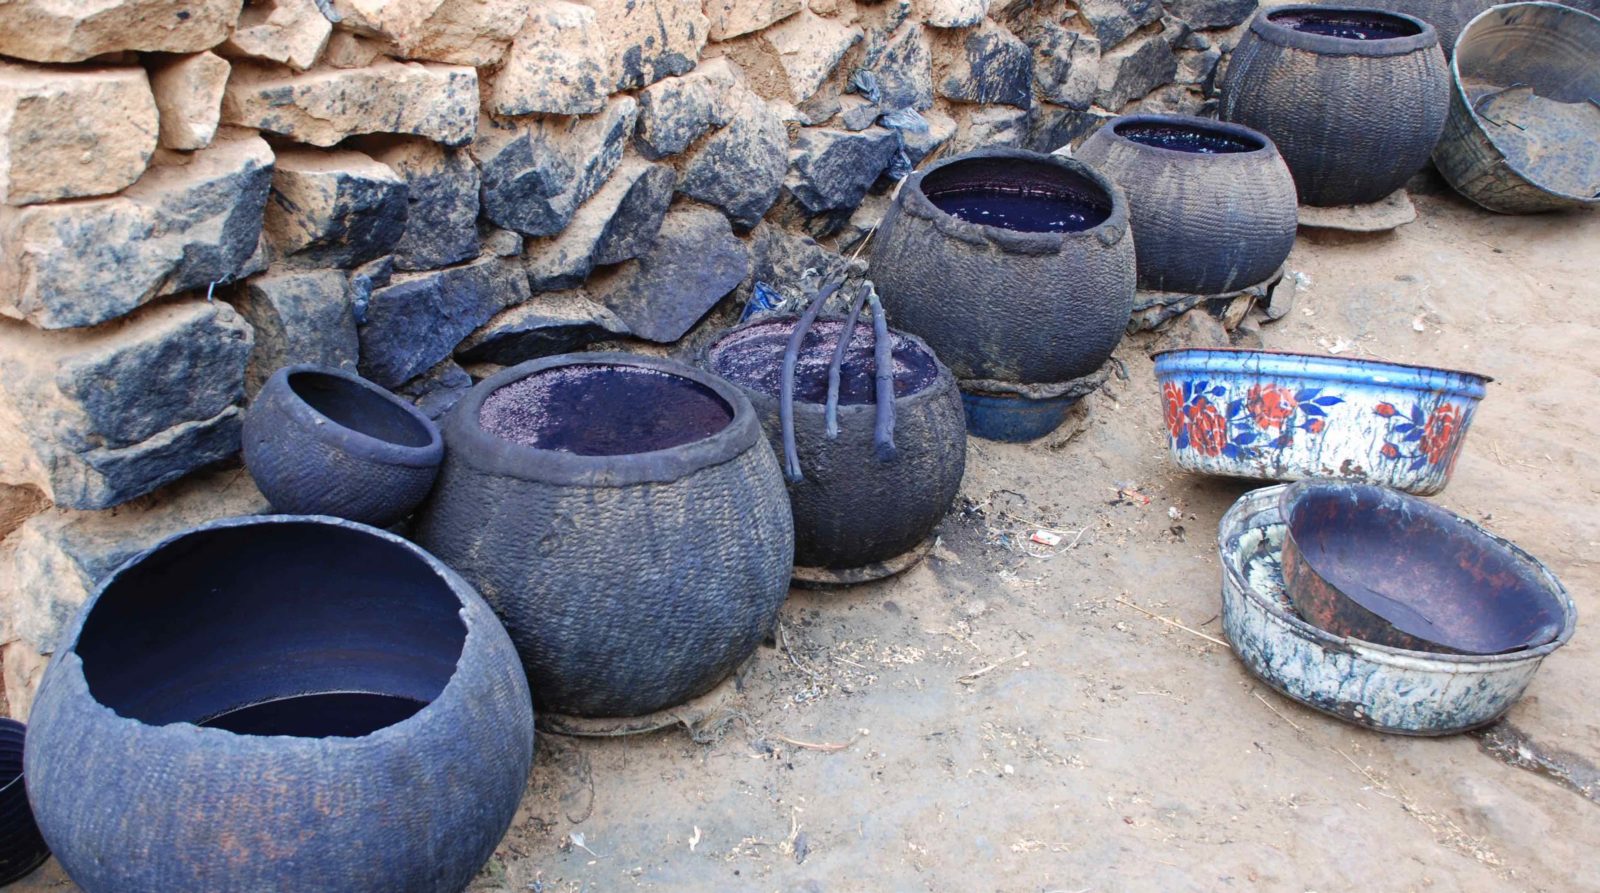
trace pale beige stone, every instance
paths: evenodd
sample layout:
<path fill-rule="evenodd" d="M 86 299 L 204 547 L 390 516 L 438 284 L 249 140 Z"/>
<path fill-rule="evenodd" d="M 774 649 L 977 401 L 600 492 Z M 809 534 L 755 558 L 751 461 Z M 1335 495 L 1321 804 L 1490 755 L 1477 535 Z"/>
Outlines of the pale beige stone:
<path fill-rule="evenodd" d="M 301 142 L 324 147 L 333 145 L 354 134 L 391 133 L 423 136 L 453 147 L 470 141 L 477 127 L 478 107 L 477 72 L 471 67 L 383 60 L 364 68 L 319 70 L 295 74 L 244 63 L 236 65 L 223 100 L 223 122 L 256 128 Z"/>
<path fill-rule="evenodd" d="M 218 49 L 224 56 L 256 58 L 287 65 L 298 70 L 305 70 L 314 65 L 328 43 L 333 26 L 313 0 L 257 0 L 245 8 L 231 37 Z"/>
<path fill-rule="evenodd" d="M 180 57 L 151 68 L 150 81 L 159 115 L 159 141 L 164 148 L 179 150 L 196 150 L 210 145 L 219 124 L 222 96 L 231 68 L 227 61 L 210 52 Z"/>
<path fill-rule="evenodd" d="M 392 48 L 381 39 L 364 36 L 347 31 L 335 31 L 330 38 L 322 57 L 324 64 L 334 68 L 363 68 L 371 65 L 381 57 L 387 54 Z"/>
<path fill-rule="evenodd" d="M 514 116 L 533 113 L 588 114 L 603 109 L 609 91 L 605 79 L 609 62 L 607 45 L 592 8 L 561 0 L 548 0 L 537 5 L 528 16 L 492 86 L 493 92 L 488 105 L 495 114 Z"/>
<path fill-rule="evenodd" d="M 710 22 L 709 36 L 712 41 L 721 41 L 759 30 L 798 12 L 806 5 L 804 0 L 705 0 L 704 11 Z"/>
<path fill-rule="evenodd" d="M 813 97 L 838 67 L 846 52 L 863 36 L 861 30 L 803 11 L 766 30 L 722 45 L 723 51 L 743 68 L 753 87 L 764 97 L 799 104 Z"/>
<path fill-rule="evenodd" d="M 609 68 L 607 78 L 612 92 L 647 86 L 666 77 L 684 74 L 693 69 L 707 40 L 709 21 L 695 0 L 584 0 L 595 11 L 608 47 Z"/>
<path fill-rule="evenodd" d="M 918 0 L 918 13 L 928 25 L 941 28 L 962 28 L 976 25 L 983 21 L 988 12 L 990 0 Z"/>
<path fill-rule="evenodd" d="M 138 67 L 74 69 L 58 69 L 0 63 L 0 203 L 16 205 L 113 193 L 136 181 L 145 169 L 157 145 L 158 109 L 145 70 Z"/>
<path fill-rule="evenodd" d="M 333 8 L 341 18 L 340 24 L 342 28 L 391 41 L 400 41 L 414 38 L 427 20 L 438 12 L 446 0 L 331 0 Z"/>
<path fill-rule="evenodd" d="M 31 485 L 16 485 L 0 484 L 0 539 L 1 541 L 30 517 L 50 507 L 50 501 L 38 487 Z"/>
<path fill-rule="evenodd" d="M 464 65 L 487 66 L 499 63 L 528 16 L 533 0 L 448 0 L 407 33 L 391 39 L 396 57 Z"/>
<path fill-rule="evenodd" d="M 186 53 L 210 49 L 225 39 L 240 15 L 243 0 L 8 0 L 0 3 L 0 54 L 38 62 L 74 62 L 105 54 L 127 51 Z"/>

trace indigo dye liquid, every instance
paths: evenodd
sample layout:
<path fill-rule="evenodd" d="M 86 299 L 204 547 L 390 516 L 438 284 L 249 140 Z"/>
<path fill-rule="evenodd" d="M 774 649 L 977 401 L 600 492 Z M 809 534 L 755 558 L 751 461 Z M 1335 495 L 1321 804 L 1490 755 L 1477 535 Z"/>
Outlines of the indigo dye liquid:
<path fill-rule="evenodd" d="M 1253 151 L 1262 147 L 1242 138 L 1200 128 L 1169 125 L 1135 125 L 1117 127 L 1116 133 L 1134 142 L 1144 145 L 1176 151 L 1199 154 L 1227 154 Z"/>
<path fill-rule="evenodd" d="M 1083 197 L 1060 192 L 979 186 L 948 189 L 928 194 L 928 198 L 937 208 L 964 221 L 1022 232 L 1071 232 L 1087 230 L 1110 217 L 1110 207 Z"/>
<path fill-rule="evenodd" d="M 682 376 L 642 367 L 603 364 L 560 366 L 500 387 L 485 400 L 478 416 L 483 428 L 497 437 L 526 446 L 590 456 L 628 455 L 671 448 L 710 437 L 727 426 L 733 419 L 733 409 L 710 388 Z"/>
<path fill-rule="evenodd" d="M 1354 12 L 1326 13 L 1308 12 L 1295 12 L 1270 17 L 1271 21 L 1301 32 L 1361 41 L 1385 40 L 1416 35 L 1421 32 L 1414 24 L 1398 17 Z"/>

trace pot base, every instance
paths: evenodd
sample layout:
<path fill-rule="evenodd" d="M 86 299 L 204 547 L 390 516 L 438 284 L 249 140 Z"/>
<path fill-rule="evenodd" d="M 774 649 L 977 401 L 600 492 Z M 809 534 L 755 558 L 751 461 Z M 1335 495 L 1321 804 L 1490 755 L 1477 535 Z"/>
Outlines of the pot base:
<path fill-rule="evenodd" d="M 930 536 L 906 552 L 882 561 L 846 569 L 838 569 L 796 566 L 790 584 L 801 589 L 817 590 L 838 589 L 883 579 L 900 574 L 918 564 L 931 552 L 936 537 Z"/>
<path fill-rule="evenodd" d="M 1259 305 L 1271 309 L 1273 293 L 1288 271 L 1285 263 L 1263 281 L 1243 288 L 1212 294 L 1139 290 L 1136 294 L 1134 309 L 1127 327 L 1129 333 L 1156 329 L 1166 322 L 1206 302 L 1228 300 L 1245 295 L 1253 296 Z M 1281 313 L 1275 317 L 1268 311 L 1269 319 L 1281 318 Z"/>
<path fill-rule="evenodd" d="M 584 717 L 545 712 L 536 714 L 535 727 L 541 733 L 577 737 L 615 737 L 650 733 L 680 725 L 694 738 L 702 730 L 729 715 L 727 704 L 740 690 L 739 681 L 754 661 L 753 655 L 708 692 L 683 703 L 648 714 L 632 717 Z"/>
<path fill-rule="evenodd" d="M 1314 229 L 1325 229 L 1365 233 L 1387 232 L 1414 221 L 1418 215 L 1407 191 L 1403 187 L 1370 204 L 1321 207 L 1302 204 L 1298 207 L 1299 226 Z"/>

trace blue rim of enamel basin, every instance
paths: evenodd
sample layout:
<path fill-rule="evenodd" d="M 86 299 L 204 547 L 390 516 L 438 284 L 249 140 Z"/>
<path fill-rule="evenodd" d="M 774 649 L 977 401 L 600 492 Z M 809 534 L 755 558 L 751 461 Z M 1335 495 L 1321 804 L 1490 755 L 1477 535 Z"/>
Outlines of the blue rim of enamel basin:
<path fill-rule="evenodd" d="M 1299 378 L 1330 382 L 1344 382 L 1447 394 L 1480 401 L 1486 394 L 1486 385 L 1494 379 L 1477 373 L 1386 361 L 1267 350 L 1245 350 L 1214 348 L 1184 348 L 1158 352 L 1152 356 L 1158 377 L 1180 374 L 1225 374 Z"/>

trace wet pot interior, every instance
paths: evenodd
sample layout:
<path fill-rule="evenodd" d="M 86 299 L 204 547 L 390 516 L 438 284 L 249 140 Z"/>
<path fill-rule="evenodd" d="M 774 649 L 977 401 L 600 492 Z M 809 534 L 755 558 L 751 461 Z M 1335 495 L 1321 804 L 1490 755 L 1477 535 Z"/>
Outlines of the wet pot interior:
<path fill-rule="evenodd" d="M 1269 14 L 1268 21 L 1300 32 L 1359 41 L 1372 41 L 1394 39 L 1413 36 L 1422 33 L 1422 29 L 1414 22 L 1404 17 L 1385 13 L 1377 10 L 1345 9 L 1312 10 L 1294 9 Z"/>
<path fill-rule="evenodd" d="M 588 456 L 628 455 L 667 449 L 705 439 L 729 426 L 735 410 L 711 388 L 687 377 L 647 367 L 606 363 L 563 365 L 539 371 L 498 388 L 485 399 L 478 415 L 481 428 L 498 437 L 524 446 Z"/>
<path fill-rule="evenodd" d="M 251 735 L 286 735 L 311 738 L 363 736 L 410 717 L 438 696 L 453 674 L 467 637 L 459 600 L 440 575 L 410 549 L 359 530 L 309 520 L 202 529 L 175 540 L 119 574 L 105 589 L 85 622 L 75 645 L 91 695 L 119 715 L 151 725 L 190 723 Z"/>
<path fill-rule="evenodd" d="M 408 447 L 426 447 L 432 442 L 432 434 L 421 421 L 371 387 L 346 378 L 312 371 L 300 371 L 288 375 L 288 384 L 293 393 L 313 409 L 335 423 L 376 439 Z"/>
<path fill-rule="evenodd" d="M 966 222 L 1025 232 L 1070 232 L 1088 230 L 1111 217 L 1112 197 L 1090 178 L 1055 163 L 1014 157 L 978 157 L 952 162 L 929 172 L 921 181 L 921 192 L 939 209 Z"/>
<path fill-rule="evenodd" d="M 1330 604 L 1308 606 L 1300 592 L 1290 591 L 1302 613 L 1332 633 L 1386 643 L 1383 629 L 1328 628 L 1355 624 L 1365 611 L 1401 633 L 1444 650 L 1474 654 L 1493 654 L 1542 645 L 1559 636 L 1563 621 L 1563 607 L 1533 565 L 1478 529 L 1433 504 L 1376 486 L 1321 482 L 1294 486 L 1285 492 L 1285 514 L 1289 535 L 1305 566 L 1314 573 L 1310 586 L 1331 589 Z M 1346 599 L 1363 611 L 1340 609 Z"/>
<path fill-rule="evenodd" d="M 1189 122 L 1134 120 L 1115 125 L 1116 134 L 1136 143 L 1157 148 L 1196 154 L 1231 154 L 1257 151 L 1265 147 L 1261 141 L 1236 132 Z"/>
<path fill-rule="evenodd" d="M 712 372 L 752 390 L 775 399 L 780 396 L 782 362 L 787 343 L 797 320 L 793 316 L 765 321 L 721 337 L 707 353 Z M 828 371 L 845 325 L 843 319 L 817 319 L 802 341 L 795 366 L 795 402 L 824 404 L 828 386 Z M 870 323 L 858 321 L 846 349 L 840 372 L 839 405 L 874 404 L 875 363 L 873 330 Z M 932 353 L 905 336 L 890 332 L 896 398 L 922 392 L 938 379 L 938 365 Z"/>

